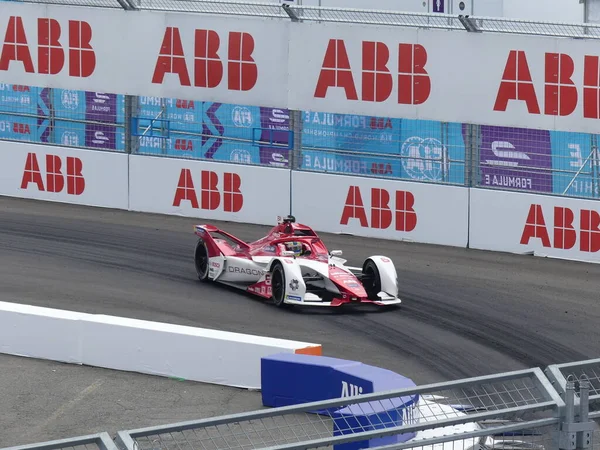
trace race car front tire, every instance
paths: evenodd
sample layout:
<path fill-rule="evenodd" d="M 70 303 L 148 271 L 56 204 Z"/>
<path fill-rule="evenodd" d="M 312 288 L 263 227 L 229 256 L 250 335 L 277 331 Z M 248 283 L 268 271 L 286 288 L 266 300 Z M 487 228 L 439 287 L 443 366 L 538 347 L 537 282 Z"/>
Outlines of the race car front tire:
<path fill-rule="evenodd" d="M 195 266 L 198 278 L 202 281 L 208 281 L 209 267 L 209 258 L 207 249 L 205 244 L 203 240 L 199 239 L 196 245 L 194 258 Z"/>
<path fill-rule="evenodd" d="M 286 283 L 286 279 L 285 274 L 283 267 L 280 262 L 275 262 L 272 269 L 271 274 L 271 281 L 272 297 L 273 303 L 278 307 L 282 307 L 286 305 L 284 304 L 286 288 L 285 290 Z"/>
<path fill-rule="evenodd" d="M 378 294 L 381 290 L 382 286 L 380 274 L 377 266 L 375 262 L 371 259 L 367 259 L 363 266 L 362 272 L 365 277 L 363 280 L 363 287 L 364 287 L 368 297 L 371 300 L 378 300 Z"/>

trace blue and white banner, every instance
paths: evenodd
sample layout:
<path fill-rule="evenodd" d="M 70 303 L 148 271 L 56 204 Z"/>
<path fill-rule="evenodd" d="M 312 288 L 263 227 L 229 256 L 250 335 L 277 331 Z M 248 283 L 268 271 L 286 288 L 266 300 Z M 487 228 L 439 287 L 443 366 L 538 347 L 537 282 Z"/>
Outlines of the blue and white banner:
<path fill-rule="evenodd" d="M 299 163 L 301 169 L 319 172 L 354 174 L 406 180 L 460 184 L 465 183 L 466 129 L 464 124 L 303 111 L 301 116 L 303 121 L 302 150 Z M 141 134 L 151 119 L 165 119 L 169 138 L 162 138 L 159 131 L 148 132 L 138 138 L 139 153 L 281 167 L 289 167 L 291 139 L 289 110 L 149 97 L 139 97 L 137 117 L 145 119 L 135 134 Z M 471 136 L 479 146 L 477 155 L 479 162 L 476 185 L 595 198 L 600 197 L 598 166 L 600 155 L 592 144 L 594 135 L 589 134 L 489 126 L 480 126 L 478 136 Z M 124 95 L 0 84 L 0 139 L 57 144 L 61 145 L 124 151 Z"/>

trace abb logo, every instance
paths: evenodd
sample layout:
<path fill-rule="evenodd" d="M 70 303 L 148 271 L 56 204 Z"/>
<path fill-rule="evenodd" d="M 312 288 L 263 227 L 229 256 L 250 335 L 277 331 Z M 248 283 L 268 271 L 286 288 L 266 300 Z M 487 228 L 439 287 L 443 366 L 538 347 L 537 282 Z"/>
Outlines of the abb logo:
<path fill-rule="evenodd" d="M 193 143 L 191 140 L 183 139 L 176 139 L 175 142 L 175 147 L 174 145 L 175 150 L 186 151 L 193 151 Z"/>
<path fill-rule="evenodd" d="M 574 225 L 575 214 L 572 209 L 561 207 L 554 207 L 553 242 L 550 237 L 541 205 L 532 204 L 530 208 L 520 243 L 526 245 L 534 238 L 541 240 L 543 246 L 547 248 L 564 249 L 573 249 L 577 243 L 577 237 L 579 234 L 579 251 L 594 253 L 600 251 L 600 214 L 596 211 L 583 209 L 579 211 L 579 225 L 577 230 Z"/>
<path fill-rule="evenodd" d="M 23 67 L 27 73 L 49 74 L 53 75 L 61 73 L 65 67 L 66 55 L 68 53 L 68 73 L 71 77 L 88 77 L 93 74 L 96 66 L 96 55 L 91 45 L 92 29 L 88 22 L 72 20 L 68 21 L 67 33 L 68 51 L 67 53 L 60 39 L 64 30 L 56 19 L 43 18 L 37 19 L 37 56 L 38 64 L 37 71 L 34 66 L 26 32 L 24 27 L 22 18 L 18 16 L 11 16 L 8 21 L 0 56 L 0 70 L 8 71 L 12 61 L 23 63 Z"/>
<path fill-rule="evenodd" d="M 580 100 L 578 88 L 573 78 L 575 67 L 575 62 L 569 55 L 558 53 L 545 53 L 544 115 L 569 116 L 574 112 Z M 506 111 L 509 101 L 514 100 L 525 102 L 529 114 L 541 114 L 538 94 L 535 89 L 526 53 L 518 50 L 512 50 L 509 54 L 495 102 L 494 111 Z M 600 57 L 585 55 L 583 63 L 583 79 L 577 82 L 583 82 L 583 118 L 600 119 Z"/>
<path fill-rule="evenodd" d="M 216 210 L 221 204 L 222 199 L 223 209 L 226 212 L 238 212 L 242 209 L 243 203 L 243 195 L 241 191 L 241 179 L 238 174 L 225 172 L 222 177 L 222 193 L 219 189 L 219 177 L 217 173 L 210 171 L 202 171 L 201 174 L 200 204 L 193 181 L 190 169 L 182 169 L 180 175 L 174 198 L 173 206 L 179 207 L 184 200 L 189 201 L 193 209 Z"/>
<path fill-rule="evenodd" d="M 427 57 L 426 49 L 422 45 L 399 43 L 398 48 L 398 58 L 397 73 L 393 75 L 388 66 L 390 55 L 390 49 L 382 42 L 364 41 L 362 45 L 362 58 L 361 101 L 384 102 L 389 98 L 394 87 L 394 78 L 396 78 L 398 94 L 397 99 L 398 104 L 418 105 L 424 103 L 428 99 L 431 89 L 430 78 L 425 68 Z M 343 39 L 330 39 L 324 58 L 314 94 L 315 98 L 325 98 L 330 87 L 337 87 L 344 89 L 346 98 L 350 100 L 359 100 L 359 97 L 345 43 Z"/>
<path fill-rule="evenodd" d="M 393 174 L 391 164 L 387 163 L 372 163 L 371 166 L 371 173 L 376 174 Z"/>
<path fill-rule="evenodd" d="M 370 123 L 370 128 L 373 129 L 377 129 L 381 130 L 386 129 L 393 129 L 392 123 L 390 118 L 372 117 L 371 116 Z"/>
<path fill-rule="evenodd" d="M 195 103 L 192 99 L 191 101 L 178 99 L 176 101 L 176 108 L 181 109 L 188 109 L 194 110 L 195 108 Z"/>
<path fill-rule="evenodd" d="M 46 186 L 44 183 L 37 157 L 35 153 L 28 153 L 25 166 L 21 185 L 21 189 L 28 189 L 30 183 L 36 184 L 39 191 L 45 191 L 53 193 L 59 193 L 63 191 L 66 185 L 67 194 L 72 195 L 81 195 L 85 189 L 85 180 L 82 173 L 83 165 L 81 159 L 74 157 L 66 157 L 66 175 L 64 172 L 63 161 L 59 156 L 50 154 L 46 155 Z"/>
<path fill-rule="evenodd" d="M 250 34 L 242 32 L 229 32 L 227 50 L 227 89 L 237 91 L 249 91 L 256 85 L 258 78 L 258 69 L 252 55 L 255 45 L 254 38 Z M 214 88 L 220 86 L 224 77 L 224 63 L 219 54 L 221 39 L 218 33 L 214 30 L 196 29 L 194 37 L 194 49 L 193 86 L 197 87 Z M 171 73 L 178 75 L 181 86 L 192 86 L 192 82 L 185 57 L 184 49 L 179 28 L 175 27 L 167 27 L 165 32 L 151 83 L 162 84 L 166 74 Z"/>
<path fill-rule="evenodd" d="M 13 122 L 12 131 L 16 134 L 24 134 L 28 135 L 31 134 L 30 125 L 16 122 Z"/>
<path fill-rule="evenodd" d="M 371 188 L 371 202 L 370 213 L 371 221 L 370 226 L 359 186 L 350 186 L 348 192 L 341 218 L 340 224 L 347 225 L 350 219 L 358 219 L 362 228 L 388 229 L 394 221 L 396 231 L 400 231 L 409 232 L 414 230 L 417 224 L 417 215 L 414 209 L 415 198 L 411 192 L 405 191 L 395 191 L 395 207 L 393 211 L 390 207 L 391 195 L 386 189 Z"/>

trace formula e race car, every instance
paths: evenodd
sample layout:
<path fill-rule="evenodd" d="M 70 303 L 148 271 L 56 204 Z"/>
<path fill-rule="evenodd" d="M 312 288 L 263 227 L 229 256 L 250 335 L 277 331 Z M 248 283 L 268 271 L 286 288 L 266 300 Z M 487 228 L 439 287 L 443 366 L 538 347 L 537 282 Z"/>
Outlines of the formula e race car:
<path fill-rule="evenodd" d="M 266 236 L 256 241 L 248 243 L 212 225 L 196 225 L 194 229 L 198 239 L 195 249 L 194 260 L 198 278 L 203 281 L 213 281 L 232 286 L 273 301 L 274 305 L 338 306 L 349 304 L 373 304 L 381 306 L 396 305 L 401 303 L 397 293 L 397 274 L 393 262 L 385 256 L 371 256 L 364 261 L 362 268 L 346 266 L 340 250 L 329 252 L 323 242 L 310 227 L 296 222 L 292 215 L 284 218 L 278 217 L 277 224 Z"/>

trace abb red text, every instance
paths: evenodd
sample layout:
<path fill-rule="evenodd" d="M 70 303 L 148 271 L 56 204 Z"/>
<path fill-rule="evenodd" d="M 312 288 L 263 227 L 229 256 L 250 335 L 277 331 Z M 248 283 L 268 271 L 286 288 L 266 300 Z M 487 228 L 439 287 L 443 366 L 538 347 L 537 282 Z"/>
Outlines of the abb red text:
<path fill-rule="evenodd" d="M 405 104 L 416 105 L 424 103 L 428 98 L 431 90 L 431 80 L 425 68 L 427 60 L 427 51 L 422 45 L 400 43 L 397 48 L 398 56 L 397 73 L 393 75 L 388 66 L 390 55 L 390 50 L 387 45 L 381 42 L 366 41 L 362 43 L 362 66 L 361 101 L 384 102 L 391 96 L 396 78 L 398 94 L 396 99 L 399 104 Z M 350 100 L 360 100 L 345 43 L 343 39 L 331 39 L 326 51 L 314 94 L 315 98 L 325 98 L 329 88 L 336 87 L 344 89 L 346 98 Z"/>
<path fill-rule="evenodd" d="M 554 207 L 553 241 L 550 236 L 541 205 L 532 204 L 530 208 L 520 243 L 526 246 L 533 239 L 539 239 L 544 247 L 559 249 L 573 249 L 577 243 L 579 235 L 579 251 L 594 253 L 600 251 L 600 215 L 597 211 L 582 209 L 578 213 L 579 223 L 577 229 L 574 224 L 576 215 L 572 209 L 563 207 Z"/>
<path fill-rule="evenodd" d="M 193 182 L 192 175 L 190 169 L 182 169 L 180 175 L 174 198 L 173 206 L 179 207 L 183 201 L 189 201 L 193 209 L 216 210 L 221 204 L 221 199 L 223 204 L 222 209 L 227 212 L 239 212 L 243 205 L 243 195 L 241 191 L 241 179 L 238 174 L 225 172 L 222 176 L 222 195 L 219 189 L 219 175 L 211 171 L 201 171 L 200 203 L 198 200 L 197 192 Z"/>
<path fill-rule="evenodd" d="M 600 57 L 596 56 L 586 55 L 583 60 L 583 79 L 574 79 L 576 64 L 572 57 L 563 53 L 545 53 L 544 106 L 543 114 L 555 116 L 569 116 L 574 112 L 580 100 L 580 91 L 577 87 L 583 85 L 583 118 L 600 119 Z M 536 91 L 531 73 L 527 55 L 524 51 L 512 50 L 509 54 L 497 95 L 493 111 L 506 111 L 510 101 L 520 101 L 524 102 L 530 114 L 542 114 L 539 101 L 540 93 Z"/>
<path fill-rule="evenodd" d="M 185 57 L 184 48 L 179 28 L 175 27 L 167 27 L 165 32 L 151 83 L 162 84 L 166 74 L 171 73 L 178 75 L 180 85 L 210 88 L 214 88 L 221 85 L 224 75 L 224 64 L 219 52 L 221 45 L 221 38 L 216 31 L 203 29 L 195 30 L 194 41 L 194 54 L 193 81 L 192 81 Z M 258 78 L 258 68 L 252 55 L 255 44 L 253 36 L 248 33 L 240 32 L 229 32 L 228 36 L 227 55 L 227 89 L 237 91 L 249 91 L 256 85 Z"/>
<path fill-rule="evenodd" d="M 58 20 L 47 18 L 37 19 L 37 71 L 34 65 L 30 45 L 31 37 L 25 30 L 22 18 L 18 16 L 12 16 L 9 18 L 0 54 L 0 70 L 7 71 L 13 64 L 20 63 L 27 73 L 34 73 L 54 75 L 61 73 L 64 69 L 68 53 L 68 75 L 74 77 L 88 77 L 93 74 L 96 66 L 96 56 L 91 44 L 92 36 L 92 29 L 88 22 L 69 20 L 67 28 L 69 32 L 65 33 Z M 64 44 L 65 39 L 68 43 L 67 51 L 65 51 Z M 68 34 L 67 39 L 62 34 Z"/>
<path fill-rule="evenodd" d="M 85 180 L 82 173 L 83 165 L 81 159 L 74 157 L 66 157 L 66 177 L 64 172 L 63 161 L 59 156 L 50 154 L 46 155 L 46 184 L 44 184 L 37 157 L 35 153 L 28 153 L 22 178 L 21 189 L 28 189 L 31 182 L 34 183 L 39 191 L 45 191 L 53 193 L 59 193 L 63 191 L 66 184 L 66 193 L 72 195 L 81 195 L 85 189 Z"/>
<path fill-rule="evenodd" d="M 417 224 L 417 215 L 413 207 L 415 202 L 414 196 L 411 192 L 405 191 L 395 191 L 395 207 L 393 211 L 390 206 L 392 196 L 386 189 L 372 188 L 371 191 L 370 224 L 370 228 L 383 229 L 388 229 L 395 221 L 395 230 L 400 231 L 409 232 L 414 230 Z M 348 192 L 343 211 L 340 223 L 343 225 L 347 225 L 351 219 L 358 219 L 362 228 L 369 228 L 369 223 L 361 192 L 359 186 L 350 186 Z"/>

